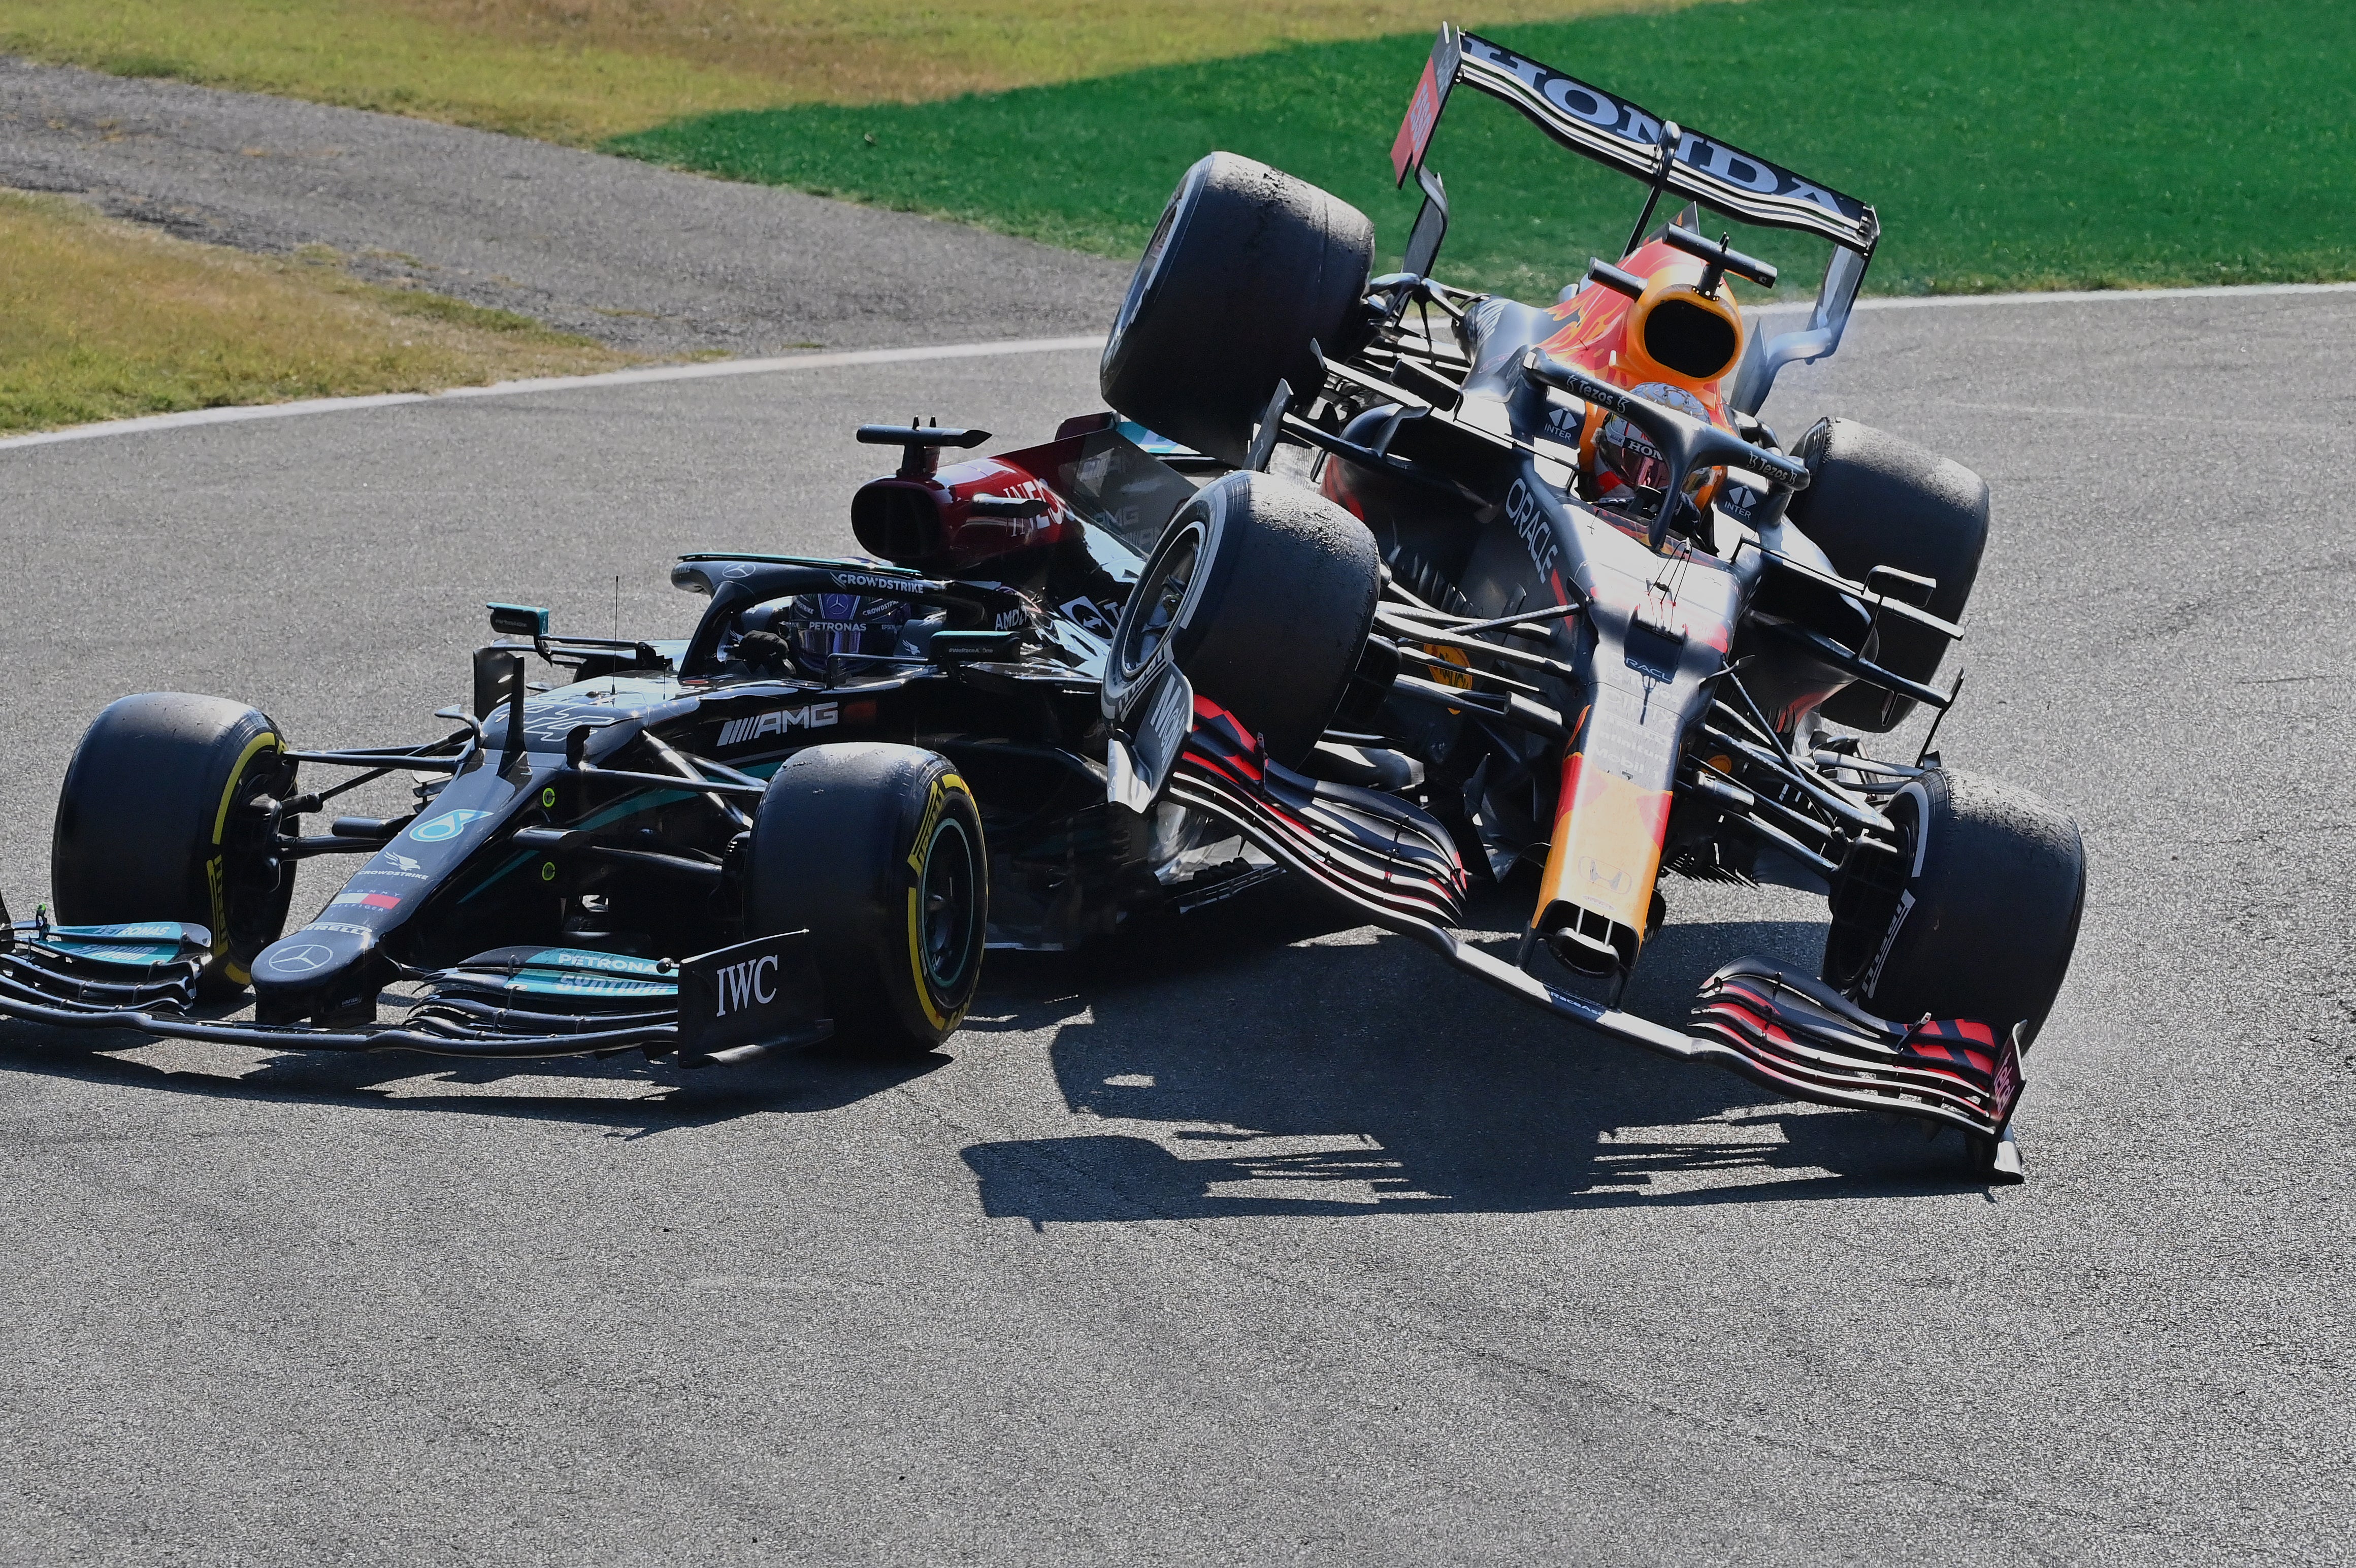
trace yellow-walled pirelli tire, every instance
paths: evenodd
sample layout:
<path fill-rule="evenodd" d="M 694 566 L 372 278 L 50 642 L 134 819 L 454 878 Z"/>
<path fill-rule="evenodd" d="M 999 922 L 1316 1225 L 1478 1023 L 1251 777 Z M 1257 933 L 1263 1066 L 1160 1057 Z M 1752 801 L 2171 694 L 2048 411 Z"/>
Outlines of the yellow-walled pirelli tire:
<path fill-rule="evenodd" d="M 988 861 L 979 809 L 969 787 L 945 757 L 917 747 L 873 742 L 810 746 L 788 758 L 772 778 L 755 814 L 746 870 L 746 928 L 749 935 L 809 930 L 839 1042 L 885 1055 L 916 1055 L 933 1050 L 959 1027 L 978 984 L 985 944 L 988 905 Z"/>
<path fill-rule="evenodd" d="M 200 989 L 211 1000 L 235 995 L 248 985 L 251 961 L 284 931 L 293 888 L 293 869 L 271 854 L 271 824 L 250 806 L 258 799 L 292 792 L 295 765 L 284 759 L 288 744 L 270 718 L 251 706 L 210 696 L 155 692 L 124 697 L 107 707 L 86 732 L 66 771 L 54 825 L 50 875 L 56 918 L 75 925 L 170 919 L 206 927 L 212 936 L 212 953 Z"/>

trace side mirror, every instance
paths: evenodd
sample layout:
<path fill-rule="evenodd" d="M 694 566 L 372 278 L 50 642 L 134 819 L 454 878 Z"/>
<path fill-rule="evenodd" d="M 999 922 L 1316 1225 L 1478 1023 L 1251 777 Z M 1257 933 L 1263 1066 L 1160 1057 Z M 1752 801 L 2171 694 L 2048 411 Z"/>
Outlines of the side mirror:
<path fill-rule="evenodd" d="M 525 662 L 521 654 L 506 648 L 495 646 L 477 650 L 473 659 L 473 698 L 476 719 L 487 725 L 500 706 L 508 708 L 503 754 L 509 756 L 524 748 L 522 725 L 525 693 Z"/>
<path fill-rule="evenodd" d="M 548 608 L 495 602 L 487 605 L 491 629 L 498 634 L 544 639 L 549 631 L 551 614 Z"/>

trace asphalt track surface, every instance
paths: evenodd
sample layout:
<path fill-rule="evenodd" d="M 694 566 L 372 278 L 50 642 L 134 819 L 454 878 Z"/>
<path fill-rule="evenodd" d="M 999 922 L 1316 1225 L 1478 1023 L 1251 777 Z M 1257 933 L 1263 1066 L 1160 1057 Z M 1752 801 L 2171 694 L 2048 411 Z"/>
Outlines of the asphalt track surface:
<path fill-rule="evenodd" d="M 1836 407 L 1951 451 L 1992 481 L 1998 527 L 1969 619 L 1971 679 L 1940 749 L 2062 801 L 2085 826 L 2093 884 L 2074 972 L 2027 1069 L 2025 1187 L 1990 1190 L 1912 1125 L 1776 1102 L 1732 1077 L 1655 1060 L 1521 1009 L 1388 935 L 1276 929 L 992 965 L 974 1022 L 934 1061 L 888 1072 L 821 1053 L 731 1077 L 614 1063 L 477 1069 L 419 1058 L 313 1058 L 0 1028 L 0 1555 L 5 1561 L 2167 1562 L 2345 1560 L 2356 1445 L 2351 1398 L 2351 1114 L 2356 1106 L 2347 649 L 2353 643 L 2356 297 L 2344 295 L 1899 310 L 1859 317 L 1839 361 L 1795 375 L 1768 413 L 1786 433 Z M 1028 440 L 1093 401 L 1091 357 L 1073 352 L 561 392 L 175 430 L 0 452 L 13 590 L 0 627 L 12 742 L 0 783 L 0 886 L 19 910 L 41 895 L 54 788 L 82 725 L 119 692 L 173 687 L 253 699 L 306 743 L 409 736 L 461 692 L 486 597 L 552 603 L 562 628 L 626 627 L 676 633 L 696 608 L 663 575 L 682 548 L 846 548 L 845 501 L 876 458 L 848 440 L 854 423 L 921 410 Z M 1633 999 L 1670 1017 L 1709 968 L 1742 950 L 1814 957 L 1822 911 L 1803 897 L 1676 884 Z"/>
<path fill-rule="evenodd" d="M 638 352 L 669 359 L 701 351 L 756 356 L 799 349 L 870 348 L 1099 330 L 1111 317 L 1130 270 L 1120 263 L 915 217 L 666 170 L 644 163 L 411 119 L 163 81 L 123 79 L 0 57 L 0 186 L 63 194 L 189 239 L 272 253 L 325 244 L 357 274 L 513 311 Z"/>

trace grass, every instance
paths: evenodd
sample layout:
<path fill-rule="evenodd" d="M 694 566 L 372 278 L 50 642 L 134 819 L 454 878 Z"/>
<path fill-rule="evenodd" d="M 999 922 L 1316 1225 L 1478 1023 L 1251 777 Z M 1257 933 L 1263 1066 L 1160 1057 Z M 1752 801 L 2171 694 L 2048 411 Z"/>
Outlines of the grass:
<path fill-rule="evenodd" d="M 1430 29 L 1440 15 L 1421 0 L 0 0 L 0 50 L 125 75 L 171 78 L 431 118 L 581 145 L 691 113 L 799 102 L 914 102 L 1264 50 L 1284 44 Z M 1487 0 L 1473 15 L 1494 22 L 1691 3 L 1687 0 Z"/>
<path fill-rule="evenodd" d="M 1877 204 L 1886 234 L 1868 288 L 1907 293 L 2315 280 L 2356 276 L 2356 228 L 2346 220 L 2356 160 L 2356 9 L 2296 0 L 1755 0 L 1751 4 L 1492 28 L 1501 41 Z M 1337 192 L 1374 217 L 1384 254 L 1396 255 L 1414 206 L 1390 189 L 1387 146 L 1430 40 L 1419 35 L 1294 48 L 1220 64 L 1183 65 L 923 105 L 813 106 L 702 115 L 615 140 L 614 148 L 665 163 L 937 215 L 1125 259 L 1137 253 L 1180 170 L 1215 146 L 1258 156 Z M 1457 218 L 1442 275 L 1527 298 L 1548 297 L 1594 254 L 1614 255 L 1641 198 L 1634 184 L 1552 147 L 1513 111 L 1472 92 L 1453 99 L 1430 160 L 1449 180 Z M 1752 233 L 1750 247 L 1795 269 L 1793 284 L 1812 288 L 1822 245 Z"/>
<path fill-rule="evenodd" d="M 142 227 L 102 220 L 62 199 L 0 191 L 0 434 L 144 414 L 317 396 L 429 390 L 515 377 L 593 371 L 629 362 L 629 357 L 518 316 L 423 293 L 363 285 L 330 261 L 268 258 L 167 238 Z"/>

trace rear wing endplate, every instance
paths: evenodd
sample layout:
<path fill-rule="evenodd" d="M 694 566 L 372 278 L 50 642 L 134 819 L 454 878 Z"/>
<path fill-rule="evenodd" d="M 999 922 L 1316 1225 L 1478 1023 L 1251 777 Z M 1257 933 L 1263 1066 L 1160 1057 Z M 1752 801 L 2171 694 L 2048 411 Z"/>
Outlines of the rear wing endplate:
<path fill-rule="evenodd" d="M 1837 348 L 1880 231 L 1872 206 L 1730 145 L 1663 120 L 1635 103 L 1487 40 L 1442 25 L 1390 153 L 1397 184 L 1418 173 L 1452 89 L 1459 81 L 1508 103 L 1562 145 L 1650 185 L 1757 225 L 1813 233 L 1837 247 L 1807 327 L 1761 344 L 1755 335 L 1738 372 L 1730 402 L 1754 412 L 1783 364 L 1828 356 Z"/>

